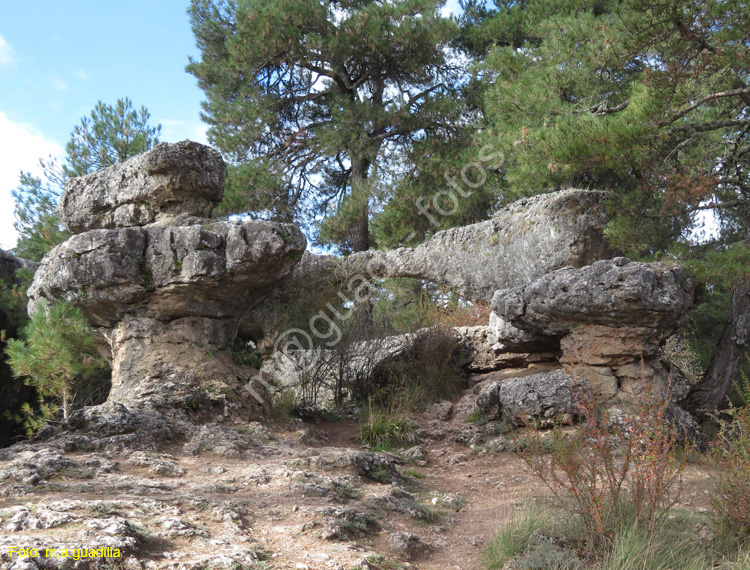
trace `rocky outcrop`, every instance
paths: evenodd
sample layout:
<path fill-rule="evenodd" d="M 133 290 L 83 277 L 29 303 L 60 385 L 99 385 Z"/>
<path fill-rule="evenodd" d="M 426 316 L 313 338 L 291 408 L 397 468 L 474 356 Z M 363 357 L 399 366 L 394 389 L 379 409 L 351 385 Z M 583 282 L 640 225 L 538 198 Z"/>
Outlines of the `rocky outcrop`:
<path fill-rule="evenodd" d="M 373 250 L 353 254 L 343 258 L 306 252 L 289 278 L 276 294 L 274 303 L 249 312 L 241 322 L 244 335 L 254 340 L 260 348 L 268 347 L 283 329 L 277 330 L 277 323 L 284 321 L 286 308 L 300 299 L 315 299 L 328 289 L 338 289 L 341 296 L 352 301 L 362 285 L 384 277 L 402 277 L 422 279 L 438 283 L 467 299 L 489 301 L 496 290 L 525 285 L 551 271 L 568 266 L 581 267 L 614 254 L 603 238 L 603 230 L 609 220 L 606 208 L 607 193 L 598 191 L 570 189 L 516 201 L 500 210 L 491 220 L 438 232 L 430 239 L 414 248 L 405 247 L 387 251 Z M 526 352 L 508 348 L 512 352 Z"/>
<path fill-rule="evenodd" d="M 693 284 L 681 269 L 657 263 L 635 263 L 623 257 L 599 262 L 580 269 L 566 268 L 548 274 L 525 286 L 497 291 L 493 297 L 492 308 L 503 322 L 532 335 L 535 342 L 545 338 L 549 344 L 559 343 L 561 352 L 560 361 L 570 372 L 589 380 L 595 392 L 608 399 L 625 393 L 636 394 L 646 389 L 643 379 L 666 390 L 670 383 L 669 373 L 658 363 L 657 352 L 662 342 L 676 330 L 682 316 L 693 304 Z"/>
<path fill-rule="evenodd" d="M 579 399 L 577 395 L 579 391 L 588 389 L 588 381 L 577 381 L 563 370 L 554 370 L 549 372 L 545 372 L 509 378 L 501 382 L 494 382 L 484 387 L 477 397 L 476 406 L 489 419 L 498 419 L 503 418 L 518 426 L 534 425 L 541 427 L 548 427 L 561 422 L 570 424 L 577 418 L 580 412 L 578 405 Z"/>
<path fill-rule="evenodd" d="M 33 273 L 39 265 L 37 262 L 19 258 L 4 250 L 0 250 L 0 279 L 7 283 L 16 283 L 18 279 L 16 273 L 17 270 L 24 269 Z"/>
<path fill-rule="evenodd" d="M 374 250 L 353 254 L 343 260 L 332 256 L 308 256 L 296 270 L 296 275 L 311 275 L 338 268 L 348 275 L 360 274 L 378 277 L 411 277 L 439 283 L 472 300 L 489 300 L 495 290 L 524 285 L 549 272 L 566 266 L 581 267 L 611 255 L 612 251 L 605 243 L 602 232 L 609 219 L 605 206 L 606 192 L 571 189 L 520 200 L 502 209 L 491 220 L 438 232 L 430 239 L 414 248 L 402 248 L 386 251 Z"/>
<path fill-rule="evenodd" d="M 533 335 L 515 328 L 513 335 L 519 335 L 525 341 L 512 345 L 508 342 L 508 338 L 498 334 L 498 325 L 499 318 L 492 312 L 490 318 L 490 325 L 455 327 L 456 332 L 469 341 L 476 351 L 472 360 L 465 367 L 466 371 L 472 373 L 486 372 L 511 367 L 517 367 L 536 362 L 551 361 L 556 360 L 559 355 L 559 345 L 552 343 L 545 337 L 539 337 L 543 341 L 536 345 L 532 343 Z M 512 346 L 519 346 L 521 352 L 512 352 Z M 509 325 L 501 330 L 506 330 Z M 549 348 L 549 352 L 544 351 Z"/>
<path fill-rule="evenodd" d="M 185 214 L 209 219 L 214 206 L 222 199 L 226 167 L 219 153 L 209 147 L 188 141 L 175 144 L 163 143 L 155 146 L 152 150 L 122 163 L 86 176 L 73 178 L 67 181 L 58 207 L 61 221 L 75 234 L 93 229 L 139 226 Z"/>
<path fill-rule="evenodd" d="M 113 371 L 110 401 L 173 408 L 213 418 L 251 417 L 259 405 L 242 386 L 246 374 L 233 363 L 229 350 L 241 312 L 261 301 L 280 280 L 292 271 L 307 243 L 297 226 L 267 222 L 217 222 L 194 215 L 207 215 L 222 195 L 226 168 L 217 152 L 207 147 L 186 141 L 175 145 L 163 144 L 124 163 L 72 181 L 61 200 L 61 212 L 68 226 L 79 232 L 45 256 L 28 293 L 32 312 L 40 303 L 65 299 L 80 307 L 108 341 Z"/>

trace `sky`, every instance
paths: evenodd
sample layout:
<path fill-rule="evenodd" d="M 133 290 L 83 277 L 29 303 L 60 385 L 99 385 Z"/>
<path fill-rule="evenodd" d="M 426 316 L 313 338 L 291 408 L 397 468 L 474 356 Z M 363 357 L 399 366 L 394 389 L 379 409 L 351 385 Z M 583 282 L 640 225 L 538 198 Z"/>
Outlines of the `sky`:
<path fill-rule="evenodd" d="M 92 110 L 98 101 L 114 105 L 118 98 L 129 97 L 136 107 L 146 106 L 151 114 L 151 124 L 162 124 L 162 142 L 176 142 L 187 138 L 206 143 L 205 126 L 200 119 L 200 103 L 204 98 L 193 76 L 184 71 L 189 55 L 199 56 L 186 12 L 190 0 L 130 0 L 126 2 L 67 0 L 0 0 L 0 249 L 10 249 L 15 245 L 16 235 L 13 226 L 13 200 L 9 192 L 17 186 L 20 170 L 38 172 L 38 159 L 50 155 L 61 157 L 73 127 Z"/>
<path fill-rule="evenodd" d="M 108 0 L 0 0 L 0 249 L 11 249 L 18 239 L 13 226 L 14 202 L 9 192 L 17 187 L 20 170 L 40 173 L 39 159 L 51 155 L 62 158 L 71 132 L 83 116 L 88 116 L 98 101 L 114 105 L 118 98 L 129 97 L 136 107 L 144 106 L 151 112 L 151 125 L 162 124 L 161 142 L 175 142 L 187 139 L 206 143 L 206 127 L 200 119 L 200 104 L 204 97 L 193 76 L 185 72 L 189 56 L 199 57 L 186 11 L 190 0 L 129 0 L 121 3 Z M 448 0 L 444 12 L 459 12 L 458 0 Z"/>

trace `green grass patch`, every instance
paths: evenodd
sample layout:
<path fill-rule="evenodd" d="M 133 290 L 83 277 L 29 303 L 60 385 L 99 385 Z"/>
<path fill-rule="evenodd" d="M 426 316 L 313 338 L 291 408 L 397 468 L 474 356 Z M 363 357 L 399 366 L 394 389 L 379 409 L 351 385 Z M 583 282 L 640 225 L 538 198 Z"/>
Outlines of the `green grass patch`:
<path fill-rule="evenodd" d="M 359 442 L 364 445 L 368 445 L 374 450 L 386 450 L 391 451 L 417 442 L 413 424 L 401 414 L 370 409 L 367 421 L 360 426 Z"/>

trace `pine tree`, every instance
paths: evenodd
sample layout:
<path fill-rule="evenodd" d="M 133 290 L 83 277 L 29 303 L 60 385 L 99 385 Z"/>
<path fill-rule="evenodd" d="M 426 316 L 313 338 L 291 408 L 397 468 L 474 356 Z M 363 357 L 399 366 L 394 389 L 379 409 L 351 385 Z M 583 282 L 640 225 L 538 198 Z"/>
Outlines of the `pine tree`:
<path fill-rule="evenodd" d="M 11 368 L 16 376 L 26 378 L 27 383 L 35 387 L 40 398 L 39 412 L 34 414 L 28 403 L 24 409 L 27 425 L 32 433 L 44 423 L 61 415 L 64 420 L 69 416 L 76 401 L 75 387 L 77 382 L 85 381 L 103 366 L 102 360 L 95 354 L 96 333 L 92 330 L 80 309 L 72 307 L 67 302 L 60 302 L 49 308 L 40 306 L 22 332 L 23 339 L 8 339 L 5 351 Z"/>
<path fill-rule="evenodd" d="M 66 179 L 87 174 L 124 161 L 153 147 L 158 142 L 161 126 L 153 127 L 149 126 L 150 115 L 145 107 L 136 110 L 128 98 L 118 100 L 114 106 L 99 102 L 88 117 L 82 117 L 79 124 L 75 127 L 66 146 L 66 156 L 62 166 L 51 158 L 40 160 L 42 175 L 37 177 L 28 172 L 21 173 L 18 187 L 11 192 L 16 202 L 14 226 L 20 236 L 14 253 L 19 257 L 38 261 L 55 245 L 65 240 L 70 234 L 60 223 L 56 210 Z"/>
<path fill-rule="evenodd" d="M 550 2 L 536 0 L 504 5 L 481 23 L 487 30 L 476 37 L 523 38 L 522 43 L 505 41 L 490 50 L 484 65 L 485 78 L 492 84 L 487 93 L 486 109 L 490 125 L 480 137 L 506 151 L 504 174 L 509 184 L 523 192 L 536 193 L 573 185 L 613 190 L 612 210 L 616 217 L 607 229 L 609 241 L 630 256 L 648 258 L 679 254 L 715 292 L 729 285 L 732 302 L 725 328 L 701 386 L 694 391 L 690 404 L 693 409 L 716 408 L 730 385 L 750 336 L 750 328 L 743 325 L 750 306 L 747 265 L 735 263 L 750 246 L 750 181 L 747 166 L 750 143 L 750 72 L 746 32 L 750 25 L 750 10 L 743 4 L 713 0 L 698 2 L 679 0 L 610 0 Z M 706 209 L 717 211 L 721 234 L 711 244 L 695 247 L 688 238 L 694 227 L 697 212 Z"/>
<path fill-rule="evenodd" d="M 414 143 L 432 137 L 448 138 L 453 133 L 462 110 L 455 81 L 461 66 L 446 55 L 458 29 L 454 21 L 440 16 L 441 0 L 315 0 L 193 0 L 189 12 L 201 57 L 187 66 L 206 94 L 203 119 L 210 125 L 209 138 L 232 162 L 222 214 L 247 213 L 279 219 L 319 222 L 319 242 L 337 245 L 343 251 L 362 251 L 372 247 L 369 220 L 384 188 L 402 173 L 405 159 Z"/>

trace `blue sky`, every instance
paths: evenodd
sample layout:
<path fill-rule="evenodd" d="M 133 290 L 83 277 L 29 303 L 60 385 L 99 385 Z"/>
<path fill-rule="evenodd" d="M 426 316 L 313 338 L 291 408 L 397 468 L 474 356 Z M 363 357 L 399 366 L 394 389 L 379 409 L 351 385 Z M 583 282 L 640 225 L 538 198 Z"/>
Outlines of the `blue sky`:
<path fill-rule="evenodd" d="M 16 241 L 11 190 L 16 187 L 20 170 L 38 172 L 38 159 L 51 154 L 61 157 L 70 133 L 81 117 L 89 114 L 99 100 L 113 105 L 118 98 L 129 97 L 137 107 L 146 106 L 151 114 L 152 124 L 162 124 L 162 141 L 175 142 L 186 139 L 206 142 L 204 125 L 200 119 L 200 103 L 204 97 L 194 77 L 184 71 L 189 55 L 198 56 L 186 11 L 190 0 L 129 0 L 122 2 L 107 0 L 0 0 L 0 249 L 11 249 Z M 458 12 L 458 0 L 449 0 L 445 11 Z"/>
<path fill-rule="evenodd" d="M 200 119 L 200 103 L 203 97 L 194 77 L 184 71 L 189 55 L 198 55 L 186 12 L 189 0 L 129 0 L 125 2 L 100 1 L 0 0 L 0 248 L 13 248 L 16 238 L 13 228 L 13 202 L 9 191 L 17 185 L 19 170 L 35 170 L 39 158 L 51 153 L 61 156 L 72 129 L 84 115 L 88 115 L 98 101 L 114 104 L 118 98 L 127 96 L 138 106 L 145 105 L 150 111 L 153 124 L 162 124 L 162 141 L 174 142 L 188 138 L 205 143 L 205 126 Z"/>

